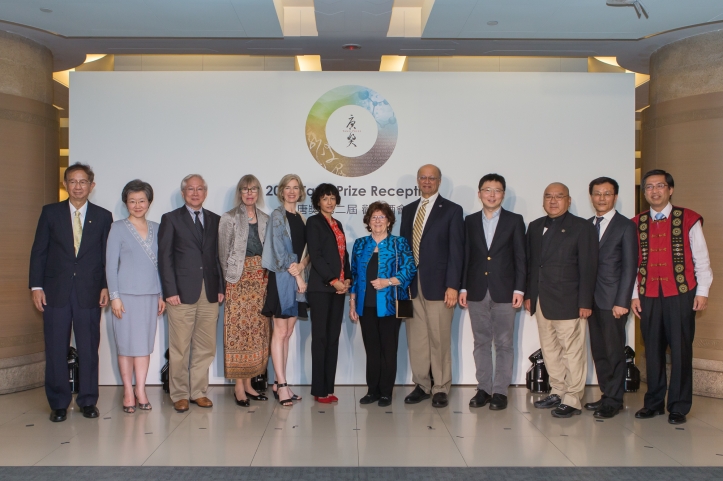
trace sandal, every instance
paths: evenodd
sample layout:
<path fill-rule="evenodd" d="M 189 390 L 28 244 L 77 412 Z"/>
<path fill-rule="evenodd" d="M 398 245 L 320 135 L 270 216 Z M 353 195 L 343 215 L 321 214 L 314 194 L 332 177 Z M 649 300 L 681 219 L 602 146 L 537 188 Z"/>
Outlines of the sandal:
<path fill-rule="evenodd" d="M 135 404 L 133 405 L 127 406 L 123 405 L 123 412 L 126 413 L 131 414 L 135 413 L 136 408 Z"/>
<path fill-rule="evenodd" d="M 278 391 L 272 388 L 272 392 L 275 399 L 278 400 L 279 398 Z M 274 386 L 277 386 L 278 388 L 278 382 L 276 381 L 274 381 Z"/>
<path fill-rule="evenodd" d="M 293 400 L 294 399 L 290 398 L 289 399 L 285 399 L 283 400 L 279 399 L 279 403 L 283 406 L 293 406 Z M 287 387 L 288 389 L 288 384 L 286 383 L 282 383 L 284 384 L 277 384 L 277 389 L 284 388 L 282 387 Z M 276 397 L 278 398 L 278 393 Z"/>
<path fill-rule="evenodd" d="M 138 407 L 139 409 L 148 411 L 152 410 L 152 407 L 150 403 L 147 403 L 143 404 L 138 401 L 138 398 L 136 393 L 134 389 L 134 394 L 137 404 L 138 402 Z"/>

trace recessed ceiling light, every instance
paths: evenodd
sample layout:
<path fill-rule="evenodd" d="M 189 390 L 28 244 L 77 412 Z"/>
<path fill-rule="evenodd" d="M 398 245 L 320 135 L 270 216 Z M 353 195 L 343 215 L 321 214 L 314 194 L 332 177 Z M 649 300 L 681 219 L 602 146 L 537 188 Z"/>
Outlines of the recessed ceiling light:
<path fill-rule="evenodd" d="M 356 50 L 361 49 L 361 46 L 357 44 L 346 44 L 342 46 L 343 49 L 350 50 Z"/>
<path fill-rule="evenodd" d="M 48 13 L 52 13 L 53 11 L 53 10 L 46 8 L 41 8 L 39 9 L 41 12 Z"/>
<path fill-rule="evenodd" d="M 498 21 L 489 21 L 488 20 L 487 25 L 492 26 L 498 25 Z"/>

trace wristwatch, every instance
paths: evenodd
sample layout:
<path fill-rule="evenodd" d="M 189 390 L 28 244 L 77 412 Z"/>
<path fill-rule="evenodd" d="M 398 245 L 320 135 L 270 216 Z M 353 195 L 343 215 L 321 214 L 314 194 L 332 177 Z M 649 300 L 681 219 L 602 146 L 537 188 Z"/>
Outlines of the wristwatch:
<path fill-rule="evenodd" d="M 388 278 L 389 286 L 392 286 L 392 282 L 390 278 L 389 280 Z"/>

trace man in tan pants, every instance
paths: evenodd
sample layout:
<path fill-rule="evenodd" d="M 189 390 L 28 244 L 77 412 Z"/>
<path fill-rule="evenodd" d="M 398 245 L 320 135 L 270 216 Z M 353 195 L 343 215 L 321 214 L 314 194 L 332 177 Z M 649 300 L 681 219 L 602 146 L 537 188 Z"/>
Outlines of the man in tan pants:
<path fill-rule="evenodd" d="M 546 188 L 543 198 L 543 207 L 548 215 L 531 222 L 526 235 L 528 259 L 528 278 L 525 293 L 525 308 L 532 314 L 536 315 L 541 346 L 552 389 L 550 396 L 534 402 L 535 408 L 553 408 L 552 416 L 566 418 L 581 414 L 581 401 L 584 391 L 587 367 L 587 359 L 585 338 L 587 318 L 592 314 L 593 296 L 596 280 L 598 253 L 598 236 L 593 224 L 568 212 L 571 201 L 568 188 L 562 183 L 553 183 Z"/>
<path fill-rule="evenodd" d="M 462 208 L 457 204 L 443 198 L 438 192 L 442 176 L 440 169 L 433 165 L 424 165 L 417 172 L 417 180 L 421 198 L 403 208 L 400 233 L 410 244 L 418 267 L 416 279 L 412 282 L 411 289 L 415 317 L 406 320 L 407 339 L 415 389 L 405 399 L 405 403 L 413 404 L 429 398 L 433 394 L 432 405 L 440 408 L 448 404 L 447 396 L 452 380 L 451 355 L 451 324 L 461 282 L 464 253 L 464 225 Z M 431 384 L 430 369 L 435 384 Z"/>
<path fill-rule="evenodd" d="M 189 401 L 205 408 L 210 408 L 213 404 L 205 395 L 208 385 L 208 370 L 216 354 L 216 329 L 219 312 L 219 304 L 224 298 L 223 283 L 219 267 L 217 249 L 217 236 L 220 216 L 201 207 L 207 195 L 207 184 L 199 174 L 191 174 L 183 179 L 180 190 L 186 205 L 162 216 L 159 232 L 159 269 L 164 296 L 167 302 L 169 330 L 169 353 L 170 395 L 176 411 L 183 412 L 189 410 Z"/>

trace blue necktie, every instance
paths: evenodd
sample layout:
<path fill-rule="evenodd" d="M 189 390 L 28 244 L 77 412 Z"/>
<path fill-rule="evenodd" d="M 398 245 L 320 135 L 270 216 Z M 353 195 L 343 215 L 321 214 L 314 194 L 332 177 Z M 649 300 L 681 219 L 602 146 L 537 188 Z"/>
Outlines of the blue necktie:
<path fill-rule="evenodd" d="M 659 221 L 665 219 L 665 215 L 662 213 L 656 213 L 655 218 L 656 221 Z"/>
<path fill-rule="evenodd" d="M 598 237 L 600 237 L 601 228 L 600 225 L 604 217 L 596 217 L 595 228 L 596 226 Z"/>

